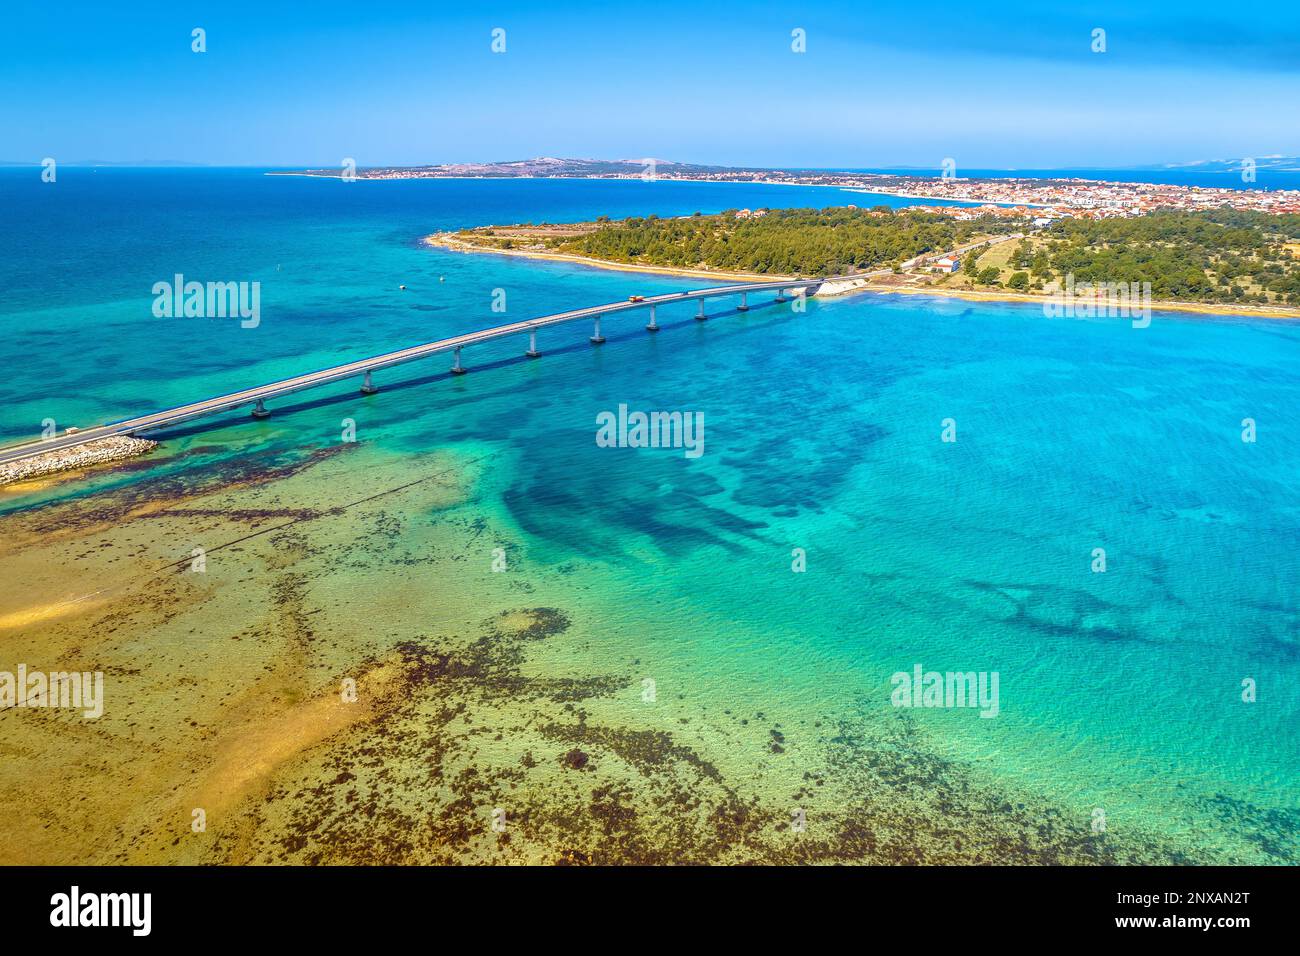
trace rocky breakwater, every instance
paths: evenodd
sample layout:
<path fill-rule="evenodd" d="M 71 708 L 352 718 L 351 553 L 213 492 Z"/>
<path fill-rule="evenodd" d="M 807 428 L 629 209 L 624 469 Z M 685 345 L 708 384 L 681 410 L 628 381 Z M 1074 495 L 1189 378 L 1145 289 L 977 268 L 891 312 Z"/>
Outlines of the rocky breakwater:
<path fill-rule="evenodd" d="M 838 277 L 829 279 L 821 284 L 812 295 L 816 297 L 831 297 L 857 291 L 866 288 L 869 282 L 869 276 L 861 277 Z"/>
<path fill-rule="evenodd" d="M 0 464 L 0 485 L 37 478 L 61 472 L 80 469 L 135 457 L 148 452 L 157 446 L 158 442 L 130 436 L 113 436 L 89 442 L 83 445 L 53 450 L 14 462 Z"/>

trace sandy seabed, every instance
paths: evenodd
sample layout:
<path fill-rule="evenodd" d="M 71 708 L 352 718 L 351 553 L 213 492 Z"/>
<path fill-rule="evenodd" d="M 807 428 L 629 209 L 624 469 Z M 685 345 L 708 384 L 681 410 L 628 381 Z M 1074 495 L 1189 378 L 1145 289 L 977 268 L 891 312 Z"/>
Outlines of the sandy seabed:
<path fill-rule="evenodd" d="M 0 577 L 11 583 L 0 600 L 0 669 L 103 671 L 106 709 L 97 721 L 63 709 L 0 710 L 0 863 L 797 863 L 1106 863 L 1222 861 L 1221 850 L 1171 846 L 1149 832 L 1093 833 L 1085 820 L 1022 794 L 1000 791 L 967 769 L 935 755 L 923 731 L 905 716 L 842 708 L 820 720 L 772 703 L 647 701 L 637 661 L 604 650 L 610 596 L 592 595 L 582 564 L 491 573 L 491 550 L 501 544 L 517 555 L 516 530 L 491 526 L 480 504 L 494 493 L 490 454 L 478 448 L 404 457 L 354 444 L 284 456 L 234 459 L 189 478 L 147 476 L 120 488 L 0 516 Z"/>

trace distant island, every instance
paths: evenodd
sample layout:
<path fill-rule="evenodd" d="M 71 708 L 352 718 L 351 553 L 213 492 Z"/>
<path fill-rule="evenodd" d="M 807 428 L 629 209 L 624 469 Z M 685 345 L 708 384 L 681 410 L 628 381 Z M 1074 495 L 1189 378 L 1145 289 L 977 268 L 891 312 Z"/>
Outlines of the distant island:
<path fill-rule="evenodd" d="M 558 259 L 605 267 L 731 278 L 824 277 L 847 280 L 829 285 L 834 290 L 871 289 L 1017 299 L 1053 296 L 1080 283 L 1134 284 L 1146 288 L 1157 303 L 1217 312 L 1300 317 L 1300 214 L 1275 215 L 1230 209 L 1193 212 L 1161 210 L 1136 218 L 1064 218 L 1048 222 L 1012 209 L 982 210 L 956 206 L 941 211 L 846 206 L 821 209 L 726 210 L 720 214 L 667 218 L 653 216 L 564 224 L 493 225 L 430 235 L 427 244 L 455 250 Z"/>
<path fill-rule="evenodd" d="M 438 178 L 569 178 L 722 182 L 822 186 L 946 203 L 994 204 L 1017 207 L 1022 214 L 1036 213 L 1049 218 L 1107 219 L 1140 216 L 1162 208 L 1192 211 L 1228 208 L 1274 214 L 1300 214 L 1300 190 L 1264 190 L 1103 181 L 1075 178 L 969 178 L 960 176 L 955 168 L 944 174 L 930 175 L 806 169 L 780 169 L 697 165 L 658 159 L 630 160 L 539 158 L 513 161 L 347 169 L 311 169 L 294 172 L 278 171 L 267 175 L 294 175 L 371 180 Z M 1290 169 L 1297 161 L 1273 156 L 1259 161 L 1257 168 Z M 1225 170 L 1221 161 L 1168 168 L 1196 168 Z"/>

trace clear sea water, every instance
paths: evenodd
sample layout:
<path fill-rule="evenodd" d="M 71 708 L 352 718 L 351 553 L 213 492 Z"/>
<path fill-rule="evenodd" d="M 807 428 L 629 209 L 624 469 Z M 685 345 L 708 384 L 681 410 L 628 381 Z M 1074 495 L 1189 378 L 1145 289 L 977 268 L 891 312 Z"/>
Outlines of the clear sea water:
<path fill-rule="evenodd" d="M 1300 738 L 1300 324 L 1158 313 L 1146 330 L 1120 320 L 1045 320 L 1039 307 L 871 294 L 735 313 L 717 304 L 707 324 L 663 308 L 657 337 L 634 314 L 605 321 L 606 346 L 591 348 L 585 326 L 544 331 L 539 362 L 522 358 L 523 341 L 466 351 L 470 375 L 449 379 L 444 358 L 379 375 L 380 395 L 363 400 L 350 385 L 295 396 L 257 424 L 242 412 L 163 436 L 172 451 L 203 445 L 208 455 L 337 441 L 341 417 L 354 417 L 361 442 L 395 456 L 463 446 L 491 452 L 495 477 L 474 507 L 514 535 L 515 554 L 539 569 L 579 563 L 607 624 L 591 652 L 641 661 L 675 697 L 717 710 L 771 704 L 821 720 L 890 710 L 891 674 L 912 669 L 998 671 L 1001 713 L 993 720 L 962 710 L 913 711 L 941 755 L 1017 792 L 1034 794 L 1086 819 L 1099 806 L 1116 825 L 1137 821 L 1175 846 L 1217 846 L 1240 859 L 1296 862 Z M 453 181 L 359 182 L 266 176 L 257 171 L 65 169 L 51 186 L 31 171 L 0 170 L 0 206 L 12 245 L 0 264 L 0 440 L 31 437 L 50 416 L 62 426 L 95 424 L 450 334 L 571 307 L 702 285 L 700 281 L 430 250 L 420 236 L 465 225 L 863 201 L 860 195 L 810 188 L 595 181 Z M 694 461 L 673 450 L 600 449 L 594 442 L 596 414 L 619 407 L 704 412 L 706 453 Z M 199 280 L 260 280 L 262 323 L 152 317 L 150 286 L 177 273 Z M 0 515 L 99 487 L 67 485 L 0 504 Z M 793 548 L 806 550 L 807 572 L 791 572 Z M 1257 421 L 1258 441 L 1242 442 L 1242 419 Z M 1093 549 L 1106 549 L 1107 571 L 1092 573 Z M 491 312 L 495 289 L 506 290 L 507 314 Z M 940 441 L 943 420 L 956 421 L 957 442 Z M 1255 703 L 1241 700 L 1246 679 L 1259 688 Z"/>

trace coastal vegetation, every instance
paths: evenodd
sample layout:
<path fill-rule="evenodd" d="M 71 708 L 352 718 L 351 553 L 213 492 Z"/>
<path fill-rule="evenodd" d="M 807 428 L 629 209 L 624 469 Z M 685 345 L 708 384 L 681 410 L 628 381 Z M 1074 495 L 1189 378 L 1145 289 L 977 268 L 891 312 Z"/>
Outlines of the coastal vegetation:
<path fill-rule="evenodd" d="M 1064 219 L 1015 243 L 992 247 L 965 258 L 961 274 L 945 281 L 948 286 L 1001 287 L 1019 291 L 1050 291 L 1071 274 L 1077 282 L 1150 283 L 1154 299 L 1224 304 L 1300 306 L 1300 216 L 1223 209 L 1203 212 L 1158 211 L 1142 217 L 1103 219 Z"/>
<path fill-rule="evenodd" d="M 622 263 L 812 277 L 840 275 L 899 265 L 919 255 L 934 254 L 991 235 L 1006 234 L 1024 228 L 1024 221 L 983 216 L 964 221 L 940 214 L 890 210 L 886 207 L 869 209 L 844 208 L 772 210 L 761 215 L 731 209 L 717 215 L 662 219 L 653 216 L 623 220 L 581 235 L 553 241 L 552 249 Z"/>
<path fill-rule="evenodd" d="M 1066 218 L 1037 229 L 1025 217 L 1004 214 L 920 211 L 880 207 L 773 210 L 728 210 L 719 214 L 666 218 L 651 216 L 560 225 L 548 224 L 468 229 L 453 236 L 459 244 L 480 249 L 573 256 L 615 264 L 667 269 L 816 277 L 875 273 L 874 282 L 944 289 L 1049 294 L 1061 288 L 1071 276 L 1076 283 L 1149 283 L 1153 299 L 1221 305 L 1300 307 L 1300 214 L 1279 215 L 1225 208 L 1205 211 L 1159 210 L 1141 217 Z M 959 249 L 960 268 L 952 274 L 932 270 L 933 260 Z"/>

